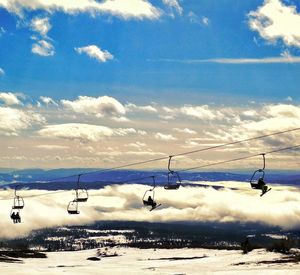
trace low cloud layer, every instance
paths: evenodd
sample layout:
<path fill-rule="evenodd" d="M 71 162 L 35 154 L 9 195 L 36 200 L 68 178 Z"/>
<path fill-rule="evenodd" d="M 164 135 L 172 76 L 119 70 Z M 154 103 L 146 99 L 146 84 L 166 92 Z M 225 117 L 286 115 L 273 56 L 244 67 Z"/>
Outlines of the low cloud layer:
<path fill-rule="evenodd" d="M 25 198 L 25 207 L 21 213 L 23 224 L 14 225 L 9 217 L 12 200 L 13 191 L 1 191 L 1 197 L 0 206 L 2 210 L 2 221 L 0 227 L 0 237 L 15 237 L 27 234 L 32 230 L 54 226 L 58 226 L 91 223 L 95 221 L 108 220 L 153 221 L 161 222 L 174 221 L 193 221 L 204 222 L 208 221 L 219 222 L 259 222 L 284 228 L 300 228 L 300 211 L 299 207 L 300 199 L 298 195 L 299 189 L 295 187 L 276 185 L 272 186 L 272 191 L 261 198 L 256 190 L 252 190 L 246 182 L 215 182 L 214 185 L 226 186 L 225 188 L 217 190 L 211 187 L 206 188 L 200 187 L 182 187 L 177 191 L 167 191 L 162 188 L 156 188 L 156 200 L 163 205 L 157 210 L 150 212 L 142 206 L 142 196 L 149 186 L 133 184 L 108 186 L 100 190 L 89 190 L 90 196 L 88 202 L 79 205 L 80 215 L 68 215 L 66 209 L 68 202 L 74 198 L 74 192 L 70 191 L 39 197 Z M 20 196 L 37 195 L 42 191 L 33 190 L 19 192 Z M 229 188 L 239 188 L 237 191 Z M 205 181 L 204 184 L 212 184 Z"/>

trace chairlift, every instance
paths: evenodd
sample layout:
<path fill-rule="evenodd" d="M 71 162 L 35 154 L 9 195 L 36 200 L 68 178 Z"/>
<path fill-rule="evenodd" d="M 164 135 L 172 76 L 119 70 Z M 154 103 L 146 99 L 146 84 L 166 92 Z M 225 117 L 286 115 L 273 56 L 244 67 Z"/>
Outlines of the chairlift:
<path fill-rule="evenodd" d="M 174 171 L 170 169 L 171 160 L 173 156 L 169 156 L 168 168 L 167 183 L 164 187 L 164 189 L 169 190 L 178 190 L 181 185 L 181 179 L 178 173 L 179 172 Z"/>
<path fill-rule="evenodd" d="M 69 214 L 80 214 L 79 210 L 78 209 L 78 201 L 74 200 L 72 201 L 70 201 L 68 205 L 67 210 Z"/>
<path fill-rule="evenodd" d="M 15 196 L 14 196 L 12 209 L 18 210 L 23 209 L 25 205 L 24 203 L 24 199 L 20 196 L 17 195 L 17 187 L 19 186 L 16 186 L 14 192 Z"/>
<path fill-rule="evenodd" d="M 262 191 L 261 196 L 262 196 L 266 193 L 271 190 L 266 184 L 264 179 L 265 175 L 265 154 L 261 154 L 263 158 L 263 166 L 262 168 L 255 171 L 254 172 L 250 180 L 250 184 L 252 189 L 257 189 Z"/>
<path fill-rule="evenodd" d="M 151 211 L 155 209 L 161 205 L 162 204 L 157 204 L 155 200 L 155 190 L 154 190 L 156 186 L 155 177 L 156 176 L 152 176 L 153 182 L 153 187 L 150 189 L 145 191 L 144 195 L 142 199 L 144 205 L 147 206 L 151 206 L 150 212 Z"/>
<path fill-rule="evenodd" d="M 79 174 L 78 177 L 77 182 L 77 186 L 75 190 L 76 194 L 76 196 L 75 200 L 78 202 L 86 202 L 88 199 L 88 192 L 86 188 L 84 188 L 80 187 L 79 182 L 80 182 L 80 178 L 82 174 Z"/>

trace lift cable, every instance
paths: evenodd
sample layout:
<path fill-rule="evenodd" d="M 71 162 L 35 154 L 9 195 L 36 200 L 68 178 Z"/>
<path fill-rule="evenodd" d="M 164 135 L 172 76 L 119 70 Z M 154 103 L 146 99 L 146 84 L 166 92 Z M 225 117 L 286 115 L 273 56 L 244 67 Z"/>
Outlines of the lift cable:
<path fill-rule="evenodd" d="M 263 153 L 255 154 L 250 155 L 242 157 L 232 159 L 216 162 L 211 163 L 199 166 L 189 168 L 178 170 L 176 171 L 179 172 L 184 172 L 199 169 L 222 164 L 234 162 L 247 159 L 252 158 L 259 156 L 263 154 L 267 155 L 284 151 L 295 149 L 300 147 L 300 144 L 292 146 L 271 150 Z M 136 181 L 140 181 L 144 179 L 152 178 L 152 177 L 156 175 L 150 175 L 152 176 L 148 176 L 132 179 L 131 179 L 124 181 L 113 181 L 109 182 L 105 181 L 106 183 L 115 184 L 121 184 L 128 183 Z M 60 191 L 56 191 L 44 193 L 33 195 L 23 196 L 23 198 L 30 198 L 49 195 L 60 193 L 63 193 L 73 191 L 71 190 L 58 190 Z M 11 198 L 0 198 L 0 202 L 2 200 L 11 200 Z M 92 183 L 96 183 L 98 182 L 94 182 Z"/>
<path fill-rule="evenodd" d="M 224 164 L 233 162 L 247 159 L 255 157 L 260 156 L 263 154 L 266 155 L 279 152 L 293 149 L 298 148 L 300 147 L 300 143 L 299 145 L 290 146 L 290 147 L 281 148 L 265 152 L 265 153 L 254 154 L 252 155 L 241 157 L 228 160 L 221 161 L 219 162 L 215 162 L 203 165 L 185 169 L 177 170 L 177 172 L 184 172 L 198 169 L 203 168 L 209 167 L 211 166 L 215 166 L 220 164 Z"/>
<path fill-rule="evenodd" d="M 300 127 L 296 128 L 275 132 L 254 137 L 235 141 L 203 148 L 184 152 L 172 155 L 171 155 L 174 159 L 174 157 L 183 156 L 200 152 L 202 152 L 215 149 L 237 144 L 249 141 L 257 140 L 273 136 L 300 130 Z M 120 169 L 129 167 L 136 166 L 153 162 L 169 159 L 170 156 L 166 156 L 164 157 L 156 158 L 143 161 L 135 162 L 118 166 L 88 172 L 84 173 L 79 173 L 82 175 L 88 175 L 96 173 L 101 173 Z M 62 180 L 73 177 L 78 176 L 78 174 L 74 174 L 74 175 L 67 176 L 53 179 L 46 181 L 44 181 L 44 183 L 57 181 Z"/>

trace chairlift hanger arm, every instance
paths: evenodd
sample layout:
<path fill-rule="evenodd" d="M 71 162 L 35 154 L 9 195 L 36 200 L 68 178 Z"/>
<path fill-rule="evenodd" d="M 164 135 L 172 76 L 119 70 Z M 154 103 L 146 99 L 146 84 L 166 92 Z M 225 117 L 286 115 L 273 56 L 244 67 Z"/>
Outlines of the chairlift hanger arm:
<path fill-rule="evenodd" d="M 265 157 L 265 153 L 260 154 L 262 155 L 263 159 L 263 166 L 262 170 L 265 170 L 265 165 L 266 167 L 265 163 L 266 165 Z"/>
<path fill-rule="evenodd" d="M 172 156 L 169 156 L 168 165 L 168 170 L 171 174 L 172 173 L 175 171 L 171 170 L 171 168 L 170 168 L 172 157 L 174 156 L 170 155 Z"/>
<path fill-rule="evenodd" d="M 156 186 L 155 176 L 151 176 L 151 177 L 153 181 L 153 186 L 152 190 L 153 190 L 157 187 Z"/>

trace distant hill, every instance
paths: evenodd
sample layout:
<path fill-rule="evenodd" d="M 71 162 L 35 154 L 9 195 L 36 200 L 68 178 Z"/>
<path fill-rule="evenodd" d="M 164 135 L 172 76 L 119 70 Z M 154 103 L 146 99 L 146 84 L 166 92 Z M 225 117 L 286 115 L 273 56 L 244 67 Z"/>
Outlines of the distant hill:
<path fill-rule="evenodd" d="M 80 173 L 86 173 L 94 171 L 94 169 L 87 169 L 76 168 L 72 169 L 55 169 L 51 170 L 33 169 L 18 170 L 10 172 L 4 172 L 0 173 L 0 181 L 3 188 L 15 186 L 17 184 L 21 184 L 23 188 L 50 190 L 68 190 L 73 189 L 77 180 L 77 175 Z M 116 183 L 120 184 L 125 183 L 152 184 L 151 176 L 156 176 L 156 185 L 165 185 L 167 178 L 166 172 L 160 171 L 123 170 L 118 170 L 114 171 L 109 171 L 100 173 L 96 172 L 90 174 L 82 175 L 81 178 L 82 185 L 90 189 L 96 189 Z M 252 173 L 237 173 L 215 172 L 185 172 L 179 174 L 184 183 L 192 183 L 196 181 L 207 181 L 211 182 L 226 181 L 238 181 L 248 183 L 251 177 Z M 265 179 L 267 183 L 277 183 L 287 185 L 291 185 L 300 186 L 300 174 L 292 174 L 276 172 L 268 173 L 267 171 Z"/>

